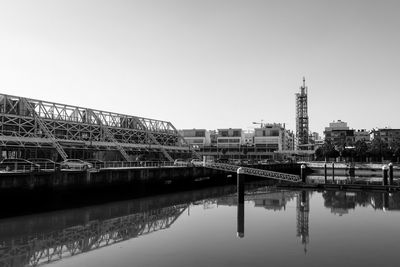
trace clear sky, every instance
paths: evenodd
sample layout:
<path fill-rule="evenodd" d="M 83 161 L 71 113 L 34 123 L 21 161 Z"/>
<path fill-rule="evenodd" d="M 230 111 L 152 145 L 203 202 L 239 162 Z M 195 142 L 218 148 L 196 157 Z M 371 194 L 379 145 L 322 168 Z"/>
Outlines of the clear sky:
<path fill-rule="evenodd" d="M 40 1 L 0 0 L 0 92 L 10 94 L 170 121 L 178 128 L 200 128 L 213 129 L 231 127 L 249 129 L 253 121 L 282 122 L 295 131 L 295 93 L 299 91 L 303 75 L 309 88 L 309 106 L 310 130 L 322 133 L 329 122 L 340 119 L 348 122 L 350 127 L 358 129 L 362 128 L 385 127 L 400 128 L 399 110 L 400 92 L 400 1 L 378 0 L 294 1 L 244 0 L 140 0 L 113 1 L 92 0 Z"/>

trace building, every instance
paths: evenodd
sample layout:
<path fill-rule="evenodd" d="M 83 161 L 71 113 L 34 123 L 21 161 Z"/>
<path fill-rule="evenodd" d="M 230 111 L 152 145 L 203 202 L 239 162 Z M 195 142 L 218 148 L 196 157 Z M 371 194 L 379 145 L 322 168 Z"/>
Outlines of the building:
<path fill-rule="evenodd" d="M 285 124 L 273 123 L 265 123 L 261 128 L 257 128 L 252 131 L 244 131 L 240 128 L 228 128 L 208 131 L 204 129 L 185 129 L 180 131 L 181 134 L 188 143 L 204 156 L 214 157 L 214 159 L 228 159 L 237 160 L 241 159 L 252 160 L 279 159 L 284 159 L 287 155 L 283 153 L 277 153 L 284 151 L 293 151 L 295 137 L 293 132 L 285 128 Z"/>
<path fill-rule="evenodd" d="M 312 132 L 310 136 L 310 141 L 311 139 L 314 143 L 319 141 L 322 140 L 322 139 L 319 134 L 319 133 L 316 132 Z"/>
<path fill-rule="evenodd" d="M 355 140 L 354 129 L 350 129 L 347 124 L 346 122 L 339 120 L 336 122 L 331 122 L 327 128 L 326 126 L 324 133 L 325 137 L 325 141 L 331 142 L 334 145 L 338 147 L 350 146 L 354 146 Z"/>
<path fill-rule="evenodd" d="M 185 129 L 180 131 L 181 135 L 183 136 L 187 143 L 193 147 L 198 149 L 211 145 L 211 143 L 210 132 L 205 129 Z"/>
<path fill-rule="evenodd" d="M 263 151 L 270 152 L 280 151 L 287 150 L 293 150 L 294 140 L 293 133 L 285 129 L 285 124 L 275 123 L 265 123 L 262 128 L 254 128 L 254 146 L 258 149 L 262 149 Z"/>
<path fill-rule="evenodd" d="M 254 146 L 254 131 L 246 131 L 248 132 L 244 132 L 244 141 L 243 145 L 248 146 Z"/>
<path fill-rule="evenodd" d="M 294 135 L 293 131 L 285 129 L 284 134 L 283 150 L 286 151 L 290 151 L 295 149 L 295 133 Z"/>
<path fill-rule="evenodd" d="M 231 128 L 227 129 L 218 129 L 217 143 L 217 147 L 220 148 L 240 148 L 244 141 L 244 135 L 242 129 L 238 128 Z"/>
<path fill-rule="evenodd" d="M 336 121 L 334 121 L 330 123 L 329 122 L 329 127 L 325 127 L 325 131 L 338 130 L 348 130 L 350 129 L 347 124 L 348 123 L 340 120 Z"/>
<path fill-rule="evenodd" d="M 370 141 L 370 132 L 365 130 L 366 129 L 362 129 L 354 131 L 354 136 L 355 142 L 359 141 L 363 141 L 368 142 Z"/>
<path fill-rule="evenodd" d="M 380 139 L 382 142 L 387 144 L 389 148 L 395 145 L 399 145 L 400 143 L 400 129 L 382 128 L 380 129 L 373 129 L 371 132 L 371 140 L 378 139 Z"/>
<path fill-rule="evenodd" d="M 300 88 L 300 93 L 296 93 L 296 141 L 297 149 L 302 150 L 305 146 L 309 144 L 309 129 L 308 106 L 308 89 L 305 84 L 305 79 L 303 76 L 303 84 Z"/>

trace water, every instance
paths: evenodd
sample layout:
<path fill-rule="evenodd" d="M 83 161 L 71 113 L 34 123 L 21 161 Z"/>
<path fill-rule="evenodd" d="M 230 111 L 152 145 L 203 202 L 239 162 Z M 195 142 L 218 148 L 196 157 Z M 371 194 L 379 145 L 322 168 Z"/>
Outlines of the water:
<path fill-rule="evenodd" d="M 400 248 L 400 195 L 376 192 L 336 192 L 290 191 L 257 184 L 246 184 L 243 218 L 237 203 L 236 186 L 217 187 L 112 203 L 96 206 L 4 219 L 0 220 L 0 266 L 33 266 L 42 264 L 46 266 L 267 266 L 398 266 L 398 252 Z M 244 224 L 244 238 L 237 236 Z"/>

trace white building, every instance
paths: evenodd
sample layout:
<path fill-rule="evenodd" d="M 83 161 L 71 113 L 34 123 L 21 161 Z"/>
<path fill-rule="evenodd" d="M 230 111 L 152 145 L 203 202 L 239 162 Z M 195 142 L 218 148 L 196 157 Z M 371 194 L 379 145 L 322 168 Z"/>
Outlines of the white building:
<path fill-rule="evenodd" d="M 266 151 L 272 152 L 276 151 L 289 150 L 294 150 L 294 134 L 290 131 L 285 129 L 285 125 L 278 123 L 272 123 L 270 124 L 266 124 L 261 128 L 256 128 L 254 134 L 254 143 L 255 147 L 262 148 L 266 148 Z"/>
<path fill-rule="evenodd" d="M 244 132 L 244 143 L 241 145 L 252 146 L 254 145 L 254 131 L 246 131 L 248 132 Z"/>
<path fill-rule="evenodd" d="M 180 132 L 188 144 L 195 148 L 200 148 L 205 146 L 209 146 L 211 143 L 210 134 L 211 133 L 204 129 L 184 129 L 180 131 Z"/>
<path fill-rule="evenodd" d="M 227 129 L 218 129 L 217 146 L 219 148 L 238 148 L 243 144 L 245 139 L 244 136 L 242 129 L 238 128 L 231 128 Z"/>

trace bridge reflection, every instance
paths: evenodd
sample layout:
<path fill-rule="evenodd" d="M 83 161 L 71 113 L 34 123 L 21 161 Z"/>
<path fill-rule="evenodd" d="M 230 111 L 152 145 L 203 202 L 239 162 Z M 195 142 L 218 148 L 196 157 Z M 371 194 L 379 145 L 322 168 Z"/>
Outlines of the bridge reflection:
<path fill-rule="evenodd" d="M 0 220 L 0 266 L 37 266 L 55 261 L 121 242 L 126 240 L 169 228 L 188 207 L 192 203 L 196 203 L 205 199 L 215 198 L 234 193 L 236 188 L 234 185 L 184 192 L 115 203 L 78 209 Z"/>
<path fill-rule="evenodd" d="M 47 233 L 24 236 L 3 241 L 0 244 L 0 266 L 36 266 L 43 263 L 47 263 L 88 251 L 117 243 L 126 240 L 170 227 L 184 211 L 188 207 L 184 204 L 149 211 L 110 219 L 90 221 L 84 224 L 73 226 L 57 231 Z"/>
<path fill-rule="evenodd" d="M 202 205 L 206 209 L 224 205 L 231 206 L 238 206 L 237 219 L 238 235 L 243 238 L 245 232 L 244 223 L 245 216 L 244 211 L 244 202 L 253 202 L 255 207 L 262 208 L 272 211 L 285 211 L 288 203 L 296 203 L 296 235 L 304 246 L 305 254 L 310 241 L 309 216 L 312 191 L 284 191 L 273 186 L 253 185 L 246 185 L 246 191 L 238 190 L 236 185 L 230 186 L 218 187 L 145 198 L 77 209 L 0 220 L 0 266 L 36 266 L 48 263 L 114 244 L 171 227 L 190 205 Z M 359 206 L 364 207 L 369 206 L 375 209 L 382 209 L 390 211 L 400 210 L 400 194 L 393 194 L 377 192 L 357 192 L 327 191 L 322 193 L 325 207 L 335 214 L 343 215 Z"/>

